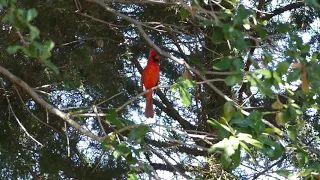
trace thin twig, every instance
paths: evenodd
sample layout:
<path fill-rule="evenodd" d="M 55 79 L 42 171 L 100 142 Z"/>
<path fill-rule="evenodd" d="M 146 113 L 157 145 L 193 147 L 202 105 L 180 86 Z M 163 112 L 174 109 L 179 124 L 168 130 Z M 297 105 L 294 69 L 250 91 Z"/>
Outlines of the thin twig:
<path fill-rule="evenodd" d="M 6 97 L 8 104 L 10 110 L 15 119 L 21 128 L 26 134 L 29 137 L 35 142 L 42 147 L 43 145 L 32 136 L 29 133 L 26 129 L 22 124 L 14 112 L 13 108 L 12 107 L 9 99 L 8 96 L 7 92 L 6 92 L 3 80 L 1 78 L 1 83 L 3 88 L 5 97 Z"/>
<path fill-rule="evenodd" d="M 62 135 L 63 135 L 62 133 L 50 125 L 48 124 L 49 122 L 48 112 L 46 110 L 47 116 L 47 123 L 46 123 L 44 122 L 31 112 L 27 106 L 25 104 L 20 94 L 20 93 L 16 87 L 15 85 L 14 88 L 18 96 L 24 107 L 31 115 L 35 119 L 42 124 L 52 129 L 58 133 Z"/>
<path fill-rule="evenodd" d="M 107 137 L 107 134 L 101 122 L 100 116 L 98 116 L 98 111 L 96 106 L 94 104 L 93 106 L 93 110 L 96 115 L 96 117 L 98 120 L 98 122 L 102 131 L 105 137 L 106 135 Z"/>
<path fill-rule="evenodd" d="M 96 106 L 98 106 L 116 97 L 124 93 L 122 92 L 120 92 L 114 95 L 109 98 L 108 99 L 96 104 Z"/>
<path fill-rule="evenodd" d="M 271 165 L 266 168 L 262 171 L 256 174 L 252 179 L 256 179 L 260 176 L 264 174 L 275 166 L 281 163 L 283 163 L 281 162 L 287 158 L 287 157 L 285 154 L 283 157 Z"/>
<path fill-rule="evenodd" d="M 65 121 L 64 124 L 65 132 L 67 143 L 67 156 L 70 157 L 70 143 L 68 135 L 67 123 Z"/>
<path fill-rule="evenodd" d="M 150 151 L 156 155 L 161 159 L 169 166 L 177 171 L 179 174 L 188 179 L 191 179 L 191 177 L 187 175 L 178 168 L 176 167 L 172 164 L 160 153 L 155 150 L 149 146 L 146 145 L 145 147 Z"/>

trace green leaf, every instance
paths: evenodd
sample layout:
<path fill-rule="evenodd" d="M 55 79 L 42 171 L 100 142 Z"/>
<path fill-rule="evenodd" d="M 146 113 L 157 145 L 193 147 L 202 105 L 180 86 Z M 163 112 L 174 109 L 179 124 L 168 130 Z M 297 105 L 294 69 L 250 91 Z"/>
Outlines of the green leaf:
<path fill-rule="evenodd" d="M 263 143 L 261 143 L 261 142 L 257 140 L 252 138 L 252 135 L 245 133 L 239 133 L 238 135 L 238 139 L 246 143 L 250 144 L 255 147 L 259 149 L 262 149 L 263 147 Z"/>
<path fill-rule="evenodd" d="M 132 174 L 128 174 L 128 179 L 126 180 L 138 180 L 138 179 L 135 173 L 130 173 Z"/>
<path fill-rule="evenodd" d="M 284 106 L 283 105 L 279 100 L 277 100 L 271 105 L 272 109 L 279 110 L 283 109 Z"/>
<path fill-rule="evenodd" d="M 239 79 L 240 80 L 238 75 L 232 75 L 228 76 L 225 80 L 226 85 L 231 86 L 232 86 L 238 83 L 239 81 L 240 83 Z M 241 79 L 242 81 L 242 78 Z"/>
<path fill-rule="evenodd" d="M 241 159 L 240 156 L 240 148 L 236 149 L 235 148 L 235 153 L 231 156 L 232 162 L 231 170 L 232 168 L 232 170 L 237 168 L 240 164 Z"/>
<path fill-rule="evenodd" d="M 30 45 L 29 47 L 22 47 L 21 49 L 22 51 L 26 56 L 34 58 L 38 56 L 38 53 L 34 45 Z"/>
<path fill-rule="evenodd" d="M 119 145 L 115 147 L 115 149 L 113 153 L 113 155 L 115 158 L 119 158 L 121 156 L 126 156 L 130 154 L 131 152 L 130 148 L 126 146 L 127 145 L 122 143 L 120 144 Z"/>
<path fill-rule="evenodd" d="M 298 161 L 299 167 L 303 167 L 305 164 L 309 162 L 309 160 L 307 152 L 305 152 L 302 148 L 298 148 L 297 151 L 296 157 Z"/>
<path fill-rule="evenodd" d="M 312 6 L 316 8 L 320 8 L 320 6 L 317 0 L 305 0 L 305 3 L 308 5 Z"/>
<path fill-rule="evenodd" d="M 294 141 L 296 140 L 297 136 L 297 127 L 295 126 L 288 126 L 287 131 L 288 135 L 290 138 L 291 139 Z"/>
<path fill-rule="evenodd" d="M 276 122 L 279 126 L 281 126 L 285 125 L 288 121 L 288 119 L 284 119 L 283 116 L 283 112 L 278 112 L 280 113 L 277 113 L 275 118 Z"/>
<path fill-rule="evenodd" d="M 32 8 L 33 9 L 29 9 L 27 12 L 27 20 L 28 22 L 32 21 L 36 16 L 37 18 L 38 13 L 37 13 L 36 9 Z"/>
<path fill-rule="evenodd" d="M 297 71 L 290 72 L 288 73 L 287 80 L 288 83 L 295 81 L 300 77 L 301 73 L 301 71 L 295 70 Z"/>
<path fill-rule="evenodd" d="M 225 138 L 221 141 L 215 144 L 209 149 L 209 153 L 215 152 L 215 151 L 219 150 L 223 151 L 221 157 L 221 162 L 224 167 L 225 168 L 229 168 L 233 160 L 233 164 L 231 168 L 235 168 L 239 165 L 240 161 L 239 140 L 233 136 L 230 136 L 229 139 Z"/>
<path fill-rule="evenodd" d="M 272 160 L 275 160 L 281 156 L 284 152 L 284 148 L 278 143 L 272 140 L 266 136 L 262 136 L 262 138 L 261 139 L 264 144 L 262 151 L 265 154 Z"/>
<path fill-rule="evenodd" d="M 108 112 L 108 113 L 106 117 L 106 122 L 110 124 L 111 124 L 111 123 L 115 125 L 118 129 L 123 128 L 123 125 L 118 118 L 117 120 L 117 114 L 115 109 L 110 109 Z"/>
<path fill-rule="evenodd" d="M 40 32 L 40 31 L 37 27 L 30 25 L 29 26 L 30 34 L 28 39 L 29 41 L 33 41 L 34 39 L 39 38 Z"/>
<path fill-rule="evenodd" d="M 210 153 L 212 153 L 218 150 L 223 151 L 220 159 L 222 164 L 224 168 L 228 168 L 231 164 L 232 161 L 231 156 L 236 152 L 234 148 L 235 146 L 237 150 L 238 149 L 237 145 L 234 144 L 239 144 L 238 140 L 237 143 L 236 142 L 237 139 L 233 137 L 230 137 L 230 139 L 225 138 L 221 141 L 217 143 L 210 147 L 211 148 L 207 151 Z M 238 161 L 237 158 L 236 161 Z"/>
<path fill-rule="evenodd" d="M 249 126 L 249 121 L 248 121 L 244 119 L 232 119 L 229 123 L 230 125 L 235 124 L 239 126 L 239 127 L 243 127 L 244 128 Z"/>
<path fill-rule="evenodd" d="M 225 138 L 230 136 L 230 132 L 231 130 L 227 127 L 224 125 L 223 125 L 216 120 L 212 119 L 214 120 L 207 120 L 207 123 L 211 125 L 214 128 L 218 129 L 219 137 L 221 138 Z"/>
<path fill-rule="evenodd" d="M 311 62 L 315 62 L 318 56 L 318 53 L 315 53 L 315 51 L 312 55 Z"/>
<path fill-rule="evenodd" d="M 283 134 L 281 130 L 277 128 L 265 128 L 264 132 L 269 134 L 272 135 L 277 134 L 281 136 L 283 135 L 281 134 Z"/>
<path fill-rule="evenodd" d="M 183 104 L 187 107 L 189 107 L 191 104 L 191 95 L 187 89 L 193 87 L 195 83 L 191 81 L 188 79 L 182 78 L 184 77 L 179 77 L 177 81 L 178 81 L 178 86 L 172 86 L 171 89 L 175 92 L 176 92 L 176 88 L 179 88 L 180 95 L 180 99 Z"/>
<path fill-rule="evenodd" d="M 241 73 L 243 74 L 242 69 L 244 68 L 244 64 L 242 60 L 240 59 L 234 59 L 232 62 L 231 71 L 239 73 L 238 75 L 239 77 L 240 75 L 242 81 L 242 77 L 243 75 L 239 74 Z"/>
<path fill-rule="evenodd" d="M 146 134 L 149 130 L 149 127 L 144 125 L 140 126 L 139 126 L 131 130 L 130 134 L 129 135 L 129 139 L 130 141 L 134 141 L 138 143 L 141 143 L 143 141 Z"/>
<path fill-rule="evenodd" d="M 45 50 L 50 51 L 54 48 L 55 44 L 54 42 L 50 40 L 45 40 L 47 41 L 44 41 L 43 45 L 44 49 L 47 49 Z"/>
<path fill-rule="evenodd" d="M 260 26 L 258 26 L 257 25 L 256 30 L 261 38 L 262 40 L 266 40 L 267 38 L 267 30 L 264 28 Z"/>
<path fill-rule="evenodd" d="M 228 69 L 231 63 L 231 59 L 225 57 L 220 60 L 217 60 L 213 62 L 213 69 L 220 70 L 218 71 L 226 70 Z"/>
<path fill-rule="evenodd" d="M 227 148 L 230 144 L 229 145 L 229 140 L 226 138 L 224 138 L 224 139 L 217 143 L 211 146 L 208 151 L 210 153 L 212 153 L 219 150 L 223 150 Z"/>
<path fill-rule="evenodd" d="M 287 73 L 288 70 L 290 65 L 288 62 L 282 62 L 278 64 L 278 66 L 277 70 L 279 74 L 283 74 Z"/>
<path fill-rule="evenodd" d="M 57 66 L 53 64 L 50 60 L 46 59 L 48 60 L 45 60 L 45 63 L 46 67 L 47 67 L 53 71 L 54 71 L 55 74 L 56 72 L 57 76 L 59 74 L 59 70 Z"/>
<path fill-rule="evenodd" d="M 278 170 L 276 171 L 278 175 L 279 174 L 281 176 L 288 177 L 290 173 L 290 171 L 286 170 Z"/>
<path fill-rule="evenodd" d="M 17 53 L 17 52 L 21 47 L 22 46 L 14 45 L 13 46 L 9 46 L 7 49 L 7 51 L 9 54 L 13 54 Z"/>
<path fill-rule="evenodd" d="M 241 5 L 238 7 L 238 11 L 237 14 L 235 18 L 235 21 L 237 21 L 241 22 L 249 17 L 253 12 L 250 10 L 245 8 L 245 6 Z"/>
<path fill-rule="evenodd" d="M 284 23 L 286 24 L 279 24 L 277 27 L 277 31 L 281 33 L 285 33 L 290 31 L 291 27 L 292 26 L 288 23 Z"/>
<path fill-rule="evenodd" d="M 223 116 L 226 120 L 227 121 L 231 120 L 232 117 L 234 112 L 235 112 L 234 103 L 230 101 L 229 101 L 225 103 L 223 107 Z"/>
<path fill-rule="evenodd" d="M 187 107 L 189 107 L 191 104 L 191 96 L 188 90 L 189 89 L 183 88 L 185 87 L 180 87 L 180 99 L 183 104 Z"/>
<path fill-rule="evenodd" d="M 116 136 L 114 135 L 112 135 L 110 136 L 101 143 L 102 147 L 106 149 L 106 150 L 110 150 L 115 146 L 117 146 L 116 141 Z"/>
<path fill-rule="evenodd" d="M 250 123 L 249 124 L 250 128 L 251 126 L 257 134 L 258 135 L 259 135 L 264 132 L 265 126 L 265 125 L 262 120 L 263 115 L 262 113 L 257 111 L 252 111 L 254 112 L 251 112 L 249 116 L 248 115 L 247 119 Z"/>
<path fill-rule="evenodd" d="M 228 150 L 224 151 L 221 156 L 220 160 L 223 167 L 227 169 L 231 164 L 232 160 L 230 156 L 234 154 L 235 152 L 232 147 L 228 146 Z"/>
<path fill-rule="evenodd" d="M 223 33 L 221 28 L 217 28 L 216 30 L 212 32 L 212 39 L 211 37 L 213 44 L 221 44 L 219 43 L 223 42 L 224 38 L 224 33 Z"/>
<path fill-rule="evenodd" d="M 229 143 L 233 148 L 235 150 L 239 148 L 239 141 L 236 137 L 232 136 L 230 136 L 229 139 Z"/>
<path fill-rule="evenodd" d="M 216 120 L 213 119 L 212 121 L 210 120 L 206 121 L 214 127 L 217 128 L 221 128 L 229 132 L 231 132 L 231 129 L 227 126 L 226 125 L 221 123 Z"/>
<path fill-rule="evenodd" d="M 172 84 L 174 85 L 170 86 L 170 88 L 172 91 L 172 92 L 176 93 L 179 87 L 179 85 L 177 84 Z"/>
<path fill-rule="evenodd" d="M 128 165 L 132 165 L 137 163 L 138 162 L 137 158 L 133 157 L 132 154 L 133 153 L 129 153 L 126 158 L 126 163 L 127 161 Z"/>
<path fill-rule="evenodd" d="M 188 79 L 181 77 L 179 77 L 177 81 L 178 81 L 179 85 L 185 87 L 186 88 L 190 88 L 194 87 L 195 83 L 192 81 Z"/>
<path fill-rule="evenodd" d="M 264 64 L 267 64 L 273 61 L 271 60 L 273 59 L 271 54 L 265 51 L 264 51 L 263 55 L 263 59 L 262 60 Z"/>
<path fill-rule="evenodd" d="M 0 4 L 5 7 L 7 6 L 7 0 L 0 0 Z"/>
<path fill-rule="evenodd" d="M 290 105 L 289 105 L 287 109 L 283 112 L 283 118 L 284 122 L 288 122 L 296 118 L 297 116 L 296 110 Z"/>
<path fill-rule="evenodd" d="M 261 74 L 267 79 L 271 78 L 272 76 L 272 74 L 270 70 L 263 69 L 259 69 L 254 72 L 256 73 Z"/>
<path fill-rule="evenodd" d="M 186 9 L 182 8 L 180 10 L 181 19 L 183 20 L 187 18 L 188 18 L 189 14 L 190 14 Z"/>
<path fill-rule="evenodd" d="M 278 83 L 282 83 L 282 80 L 279 74 L 277 73 L 279 72 L 273 71 L 272 76 L 273 74 L 273 78 L 278 82 L 273 84 L 276 86 L 278 86 Z"/>
<path fill-rule="evenodd" d="M 251 158 L 253 158 L 252 155 L 252 153 L 249 148 L 245 143 L 240 141 L 239 143 L 242 148 L 246 151 Z"/>

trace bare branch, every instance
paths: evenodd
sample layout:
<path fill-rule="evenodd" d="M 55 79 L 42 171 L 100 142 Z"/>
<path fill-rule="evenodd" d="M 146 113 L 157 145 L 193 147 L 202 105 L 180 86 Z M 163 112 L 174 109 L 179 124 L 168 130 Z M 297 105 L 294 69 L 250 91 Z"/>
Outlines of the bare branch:
<path fill-rule="evenodd" d="M 305 2 L 295 2 L 297 3 L 292 3 L 280 8 L 276 9 L 270 13 L 264 15 L 266 16 L 262 17 L 263 20 L 268 20 L 277 15 L 284 13 L 286 11 L 287 11 L 300 8 L 304 6 L 306 6 Z"/>
<path fill-rule="evenodd" d="M 85 135 L 97 141 L 102 142 L 104 138 L 103 137 L 99 137 L 93 134 L 93 133 L 82 128 L 81 125 L 72 119 L 70 118 L 69 114 L 67 114 L 61 111 L 48 103 L 44 100 L 27 84 L 19 78 L 14 75 L 6 69 L 4 67 L 0 66 L 0 74 L 2 74 L 7 77 L 12 81 L 19 86 L 25 91 L 39 104 L 53 114 L 54 114 L 61 118 L 75 128 Z"/>
<path fill-rule="evenodd" d="M 264 170 L 256 174 L 252 179 L 256 179 L 260 176 L 264 174 L 275 166 L 283 162 L 283 161 L 288 157 L 284 155 L 283 157 L 271 165 L 269 166 Z"/>
<path fill-rule="evenodd" d="M 166 165 L 170 166 L 172 168 L 177 172 L 184 177 L 188 179 L 190 179 L 192 178 L 187 175 L 179 168 L 170 163 L 163 155 L 152 148 L 148 146 L 146 146 L 147 149 L 156 155 L 166 163 Z"/>
<path fill-rule="evenodd" d="M 43 146 L 43 145 L 32 136 L 29 133 L 26 129 L 22 124 L 14 112 L 13 108 L 12 107 L 9 99 L 8 96 L 7 92 L 6 92 L 3 80 L 1 78 L 1 82 L 4 92 L 4 94 L 7 100 L 9 108 L 12 113 L 12 114 L 17 122 L 21 128 L 25 133 L 28 137 L 30 137 L 33 141 L 37 143 L 38 145 Z"/>

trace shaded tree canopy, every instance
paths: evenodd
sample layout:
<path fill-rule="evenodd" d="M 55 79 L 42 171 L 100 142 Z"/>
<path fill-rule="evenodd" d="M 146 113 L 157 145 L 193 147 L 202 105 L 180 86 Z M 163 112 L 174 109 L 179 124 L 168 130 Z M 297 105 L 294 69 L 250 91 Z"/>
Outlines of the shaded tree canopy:
<path fill-rule="evenodd" d="M 1 179 L 214 179 L 255 179 L 267 177 L 282 179 L 320 179 L 319 97 L 320 89 L 319 40 L 319 1 L 307 0 L 301 2 L 270 0 L 248 1 L 178 0 L 132 0 L 76 0 L 72 1 L 0 0 L 2 18 L 0 72 L 1 89 L 0 120 L 0 157 Z M 155 116 L 152 120 L 144 117 L 145 93 L 141 86 L 141 74 L 145 66 L 150 48 L 155 49 L 161 57 L 160 64 L 160 83 L 153 89 Z"/>

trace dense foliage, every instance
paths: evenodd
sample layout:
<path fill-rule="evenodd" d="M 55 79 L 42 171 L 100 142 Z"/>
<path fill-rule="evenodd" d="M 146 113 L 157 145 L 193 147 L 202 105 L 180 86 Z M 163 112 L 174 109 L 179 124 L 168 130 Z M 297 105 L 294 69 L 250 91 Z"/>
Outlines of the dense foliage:
<path fill-rule="evenodd" d="M 289 0 L 229 1 L 197 0 L 164 1 L 144 0 L 76 0 L 72 1 L 60 0 L 41 1 L 31 0 L 0 0 L 0 12 L 2 17 L 0 75 L 1 84 L 0 125 L 0 157 L 1 179 L 149 179 L 254 179 L 266 177 L 289 179 L 320 179 L 320 134 L 319 105 L 320 85 L 319 22 L 320 6 L 316 0 L 307 0 L 299 2 Z M 156 114 L 154 119 L 147 119 L 143 116 L 145 101 L 140 82 L 141 74 L 150 48 L 154 48 L 161 55 L 160 70 L 160 84 L 155 88 L 154 105 Z"/>

